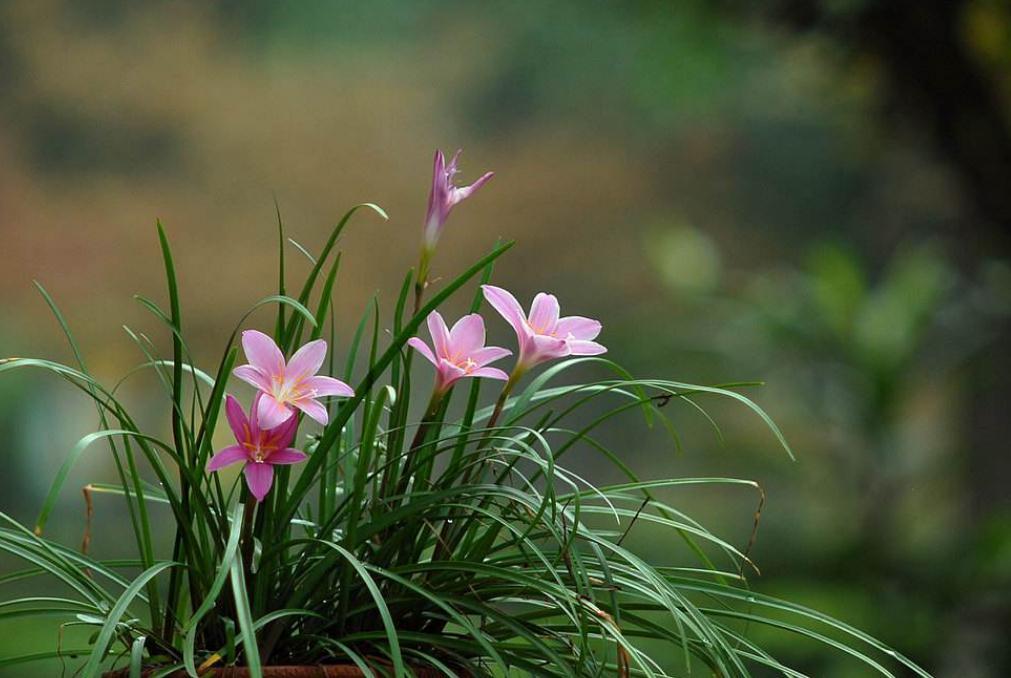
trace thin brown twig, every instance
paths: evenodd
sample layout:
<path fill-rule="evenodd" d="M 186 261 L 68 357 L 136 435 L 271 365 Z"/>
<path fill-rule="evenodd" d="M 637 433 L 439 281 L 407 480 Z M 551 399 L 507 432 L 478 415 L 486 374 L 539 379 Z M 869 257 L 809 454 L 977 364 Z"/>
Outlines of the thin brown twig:
<path fill-rule="evenodd" d="M 81 544 L 81 554 L 88 555 L 91 542 L 92 526 L 93 512 L 94 514 L 92 493 L 93 487 L 90 483 L 81 488 L 85 503 L 85 526 Z M 90 568 L 85 568 L 84 573 L 89 577 L 94 578 Z"/>
<path fill-rule="evenodd" d="M 750 553 L 757 539 L 757 535 L 766 499 L 766 493 L 760 484 L 756 482 L 755 486 L 759 493 L 759 502 L 754 514 L 754 518 L 753 527 L 747 544 L 744 553 L 744 558 L 741 563 L 739 574 L 744 578 L 744 572 L 745 564 L 750 563 L 755 570 L 757 574 L 761 575 L 761 571 L 755 563 L 750 560 Z"/>
<path fill-rule="evenodd" d="M 616 543 L 617 547 L 621 545 L 638 519 L 642 512 L 649 503 L 651 498 L 647 497 L 643 501 L 639 507 L 631 520 Z"/>

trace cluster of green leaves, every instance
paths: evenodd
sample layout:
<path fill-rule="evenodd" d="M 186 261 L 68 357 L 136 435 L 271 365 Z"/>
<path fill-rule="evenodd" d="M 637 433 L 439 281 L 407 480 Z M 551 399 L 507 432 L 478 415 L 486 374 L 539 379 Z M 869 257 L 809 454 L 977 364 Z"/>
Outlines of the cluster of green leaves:
<path fill-rule="evenodd" d="M 564 360 L 538 374 L 493 417 L 479 379 L 456 389 L 423 425 L 412 417 L 411 353 L 404 347 L 431 311 L 475 282 L 490 280 L 493 264 L 511 245 L 502 244 L 446 285 L 411 315 L 406 308 L 415 277 L 408 272 L 387 327 L 377 301 L 370 304 L 349 343 L 347 361 L 339 370 L 331 353 L 328 372 L 354 384 L 356 396 L 331 403 L 330 422 L 305 445 L 311 457 L 300 467 L 279 467 L 274 488 L 261 505 L 250 501 L 244 484 L 205 473 L 229 375 L 236 361 L 238 323 L 214 372 L 197 369 L 186 344 L 171 250 L 158 226 L 170 296 L 167 312 L 148 299 L 138 298 L 172 333 L 172 356 L 164 359 L 142 334 L 130 333 L 147 358 L 139 368 L 157 372 L 171 407 L 171 441 L 143 432 L 118 398 L 120 384 L 108 389 L 92 376 L 53 300 L 44 295 L 74 348 L 76 367 L 31 358 L 0 361 L 0 372 L 32 367 L 55 372 L 88 395 L 98 408 L 99 430 L 78 442 L 58 474 L 33 531 L 3 515 L 0 549 L 28 561 L 28 569 L 0 576 L 0 583 L 49 576 L 65 587 L 63 594 L 0 601 L 0 619 L 55 615 L 67 625 L 94 626 L 90 646 L 0 659 L 0 667 L 50 656 L 81 657 L 86 678 L 118 665 L 130 678 L 184 671 L 193 677 L 210 667 L 237 663 L 259 677 L 265 664 L 353 663 L 366 675 L 412 676 L 421 666 L 447 675 L 650 676 L 692 673 L 747 677 L 757 668 L 792 677 L 803 674 L 778 662 L 748 636 L 758 624 L 828 644 L 889 677 L 888 661 L 927 675 L 905 658 L 860 631 L 812 610 L 751 592 L 743 573 L 750 564 L 745 553 L 657 495 L 685 486 L 716 485 L 762 491 L 753 481 L 725 478 L 639 479 L 621 459 L 626 455 L 598 441 L 596 429 L 625 414 L 665 428 L 677 445 L 677 434 L 664 406 L 680 403 L 709 417 L 699 401 L 707 397 L 729 397 L 754 411 L 789 452 L 775 423 L 732 385 L 716 387 L 633 377 L 608 359 L 590 358 Z M 119 482 L 91 485 L 92 491 L 121 495 L 136 539 L 136 558 L 106 563 L 44 538 L 42 531 L 73 466 L 89 444 L 107 442 Z M 338 238 L 357 208 L 378 209 L 364 204 L 346 213 L 315 258 L 299 245 L 312 267 L 296 297 L 286 292 L 283 226 L 278 292 L 254 306 L 277 305 L 274 339 L 288 355 L 307 339 L 336 336 L 331 303 L 340 260 Z M 654 567 L 622 544 L 637 523 L 665 531 L 684 556 L 679 566 Z M 627 479 L 619 484 L 596 486 L 560 464 L 577 448 L 597 453 Z M 169 508 L 177 527 L 170 557 L 156 552 L 151 515 Z M 597 382 L 556 385 L 580 363 L 609 375 Z M 658 648 L 677 661 L 663 663 L 651 654 Z"/>

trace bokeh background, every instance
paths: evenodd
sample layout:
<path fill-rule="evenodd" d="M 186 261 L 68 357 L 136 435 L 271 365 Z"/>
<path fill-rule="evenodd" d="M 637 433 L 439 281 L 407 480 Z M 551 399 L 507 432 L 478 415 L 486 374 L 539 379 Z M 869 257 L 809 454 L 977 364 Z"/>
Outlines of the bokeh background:
<path fill-rule="evenodd" d="M 1011 8 L 1000 0 L 812 0 L 635 2 L 374 0 L 370 3 L 241 1 L 5 0 L 0 15 L 0 355 L 72 357 L 31 280 L 39 279 L 62 306 L 94 371 L 112 382 L 143 359 L 120 325 L 165 339 L 131 295 L 164 299 L 154 223 L 159 217 L 171 234 L 182 284 L 185 324 L 198 359 L 213 362 L 238 316 L 275 286 L 275 198 L 291 238 L 316 249 L 347 206 L 368 200 L 387 208 L 389 223 L 365 216 L 347 232 L 336 310 L 349 327 L 376 292 L 389 309 L 403 271 L 416 260 L 433 149 L 464 147 L 463 180 L 494 168 L 494 182 L 454 213 L 436 260 L 436 274 L 452 275 L 504 236 L 519 243 L 497 270 L 498 280 L 526 297 L 543 288 L 559 293 L 567 310 L 601 317 L 612 356 L 634 372 L 706 384 L 759 379 L 767 385 L 746 390 L 779 422 L 799 457 L 792 463 L 755 418 L 714 402 L 723 440 L 688 410 L 671 414 L 684 432 L 681 452 L 629 421 L 605 433 L 644 476 L 721 475 L 759 479 L 769 496 L 752 553 L 763 571 L 753 586 L 824 610 L 886 639 L 939 676 L 1011 676 L 1011 456 L 1008 449 L 1009 321 L 1011 293 Z M 94 428 L 94 409 L 68 386 L 39 374 L 0 378 L 0 509 L 31 525 L 56 467 L 78 438 Z M 751 530 L 755 496 L 710 490 L 670 498 L 743 547 Z M 858 665 L 814 645 L 770 636 L 770 649 L 812 676 L 867 676 Z M 0 627 L 0 657 L 52 647 L 56 626 L 14 621 Z M 112 555 L 127 548 L 115 498 L 97 498 L 93 548 Z M 84 501 L 69 490 L 48 534 L 74 544 L 84 531 Z M 155 427 L 163 426 L 158 390 L 140 379 L 129 395 Z M 67 487 L 110 478 L 97 446 Z M 638 536 L 646 556 L 664 561 L 678 546 Z M 53 665 L 5 675 L 56 675 Z"/>

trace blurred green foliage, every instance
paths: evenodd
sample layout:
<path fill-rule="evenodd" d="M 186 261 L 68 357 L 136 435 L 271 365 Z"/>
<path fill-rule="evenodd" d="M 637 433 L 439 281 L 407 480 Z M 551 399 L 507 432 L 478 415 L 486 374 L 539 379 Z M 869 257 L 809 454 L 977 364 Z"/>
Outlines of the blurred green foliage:
<path fill-rule="evenodd" d="M 786 511 L 768 512 L 757 550 L 765 573 L 762 583 L 787 596 L 803 598 L 878 632 L 903 635 L 907 646 L 927 655 L 952 629 L 938 612 L 981 596 L 997 611 L 1009 586 L 1011 526 L 1006 512 L 995 512 L 978 521 L 959 499 L 972 491 L 964 434 L 951 430 L 951 408 L 964 407 L 970 364 L 994 342 L 1009 312 L 1004 262 L 988 262 L 975 280 L 957 272 L 933 242 L 903 247 L 874 274 L 852 248 L 833 243 L 814 246 L 799 268 L 779 266 L 746 274 L 695 297 L 692 303 L 717 314 L 688 342 L 702 355 L 720 346 L 724 356 L 709 356 L 762 374 L 774 384 L 775 401 L 799 452 L 799 482 L 783 483 L 783 469 L 754 461 L 754 442 L 740 438 L 724 443 L 734 459 L 722 467 L 769 480 L 767 488 L 775 506 L 786 500 Z M 708 261 L 713 245 L 700 246 L 701 232 L 678 229 L 681 248 L 657 266 L 661 274 L 694 270 L 689 262 Z M 849 675 L 845 666 L 821 667 L 816 657 L 796 657 L 816 675 Z M 693 290 L 674 279 L 670 293 L 682 297 Z M 894 610 L 905 620 L 898 627 L 888 617 Z M 788 657 L 795 648 L 779 648 Z"/>

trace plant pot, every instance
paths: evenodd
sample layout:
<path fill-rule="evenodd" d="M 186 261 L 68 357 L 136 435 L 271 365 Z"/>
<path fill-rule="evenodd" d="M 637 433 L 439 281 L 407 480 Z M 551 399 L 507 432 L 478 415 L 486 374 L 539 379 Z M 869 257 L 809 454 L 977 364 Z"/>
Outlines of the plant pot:
<path fill-rule="evenodd" d="M 365 675 L 356 666 L 340 665 L 316 665 L 314 666 L 285 666 L 263 667 L 262 672 L 263 678 L 360 678 Z M 249 678 L 250 674 L 248 669 L 244 667 L 225 667 L 221 668 L 212 668 L 201 674 L 202 678 Z M 445 675 L 432 669 L 415 668 L 411 670 L 417 678 L 435 678 Z M 129 668 L 103 673 L 103 678 L 129 678 Z M 170 675 L 169 678 L 187 678 L 187 674 L 183 669 Z M 158 669 L 147 669 L 142 672 L 142 678 L 147 678 L 155 673 Z"/>

